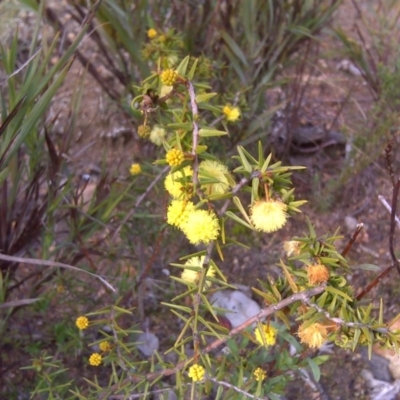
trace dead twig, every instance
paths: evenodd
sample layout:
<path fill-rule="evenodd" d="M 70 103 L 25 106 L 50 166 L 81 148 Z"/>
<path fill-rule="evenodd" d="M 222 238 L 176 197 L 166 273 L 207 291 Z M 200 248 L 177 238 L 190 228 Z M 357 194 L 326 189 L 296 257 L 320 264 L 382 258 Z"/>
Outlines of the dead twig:
<path fill-rule="evenodd" d="M 341 254 L 344 258 L 346 256 L 355 242 L 364 225 L 362 223 L 359 224 L 358 223 L 355 231 L 352 235 L 349 241 L 342 252 Z"/>
<path fill-rule="evenodd" d="M 43 267 L 44 266 L 62 268 L 71 270 L 87 274 L 92 276 L 98 279 L 109 289 L 114 292 L 117 290 L 108 282 L 105 279 L 98 275 L 82 269 L 66 264 L 58 262 L 47 260 L 36 259 L 20 257 L 12 256 L 7 255 L 0 253 L 0 260 L 9 261 L 19 263 L 29 264 Z"/>

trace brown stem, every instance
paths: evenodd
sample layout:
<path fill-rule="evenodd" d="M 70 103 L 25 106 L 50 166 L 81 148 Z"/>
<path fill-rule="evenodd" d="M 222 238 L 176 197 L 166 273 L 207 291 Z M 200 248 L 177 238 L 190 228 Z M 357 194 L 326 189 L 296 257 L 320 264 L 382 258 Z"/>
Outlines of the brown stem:
<path fill-rule="evenodd" d="M 344 249 L 341 254 L 344 258 L 346 256 L 355 242 L 357 238 L 363 227 L 363 225 L 361 222 L 359 225 L 358 223 L 355 231 L 352 235 L 349 241 Z"/>

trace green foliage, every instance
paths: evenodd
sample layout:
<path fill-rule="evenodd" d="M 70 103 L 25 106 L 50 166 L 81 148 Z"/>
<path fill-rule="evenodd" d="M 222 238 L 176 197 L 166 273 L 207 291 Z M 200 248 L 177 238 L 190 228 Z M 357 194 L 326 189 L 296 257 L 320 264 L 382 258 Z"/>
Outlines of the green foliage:
<path fill-rule="evenodd" d="M 224 143 L 229 151 L 239 142 L 245 145 L 256 141 L 265 134 L 266 126 L 274 111 L 265 109 L 265 92 L 267 88 L 277 84 L 274 79 L 284 68 L 292 63 L 291 56 L 305 43 L 324 28 L 331 15 L 340 4 L 341 0 L 318 1 L 314 0 L 278 1 L 242 0 L 222 5 L 217 0 L 207 0 L 201 3 L 181 1 L 171 2 L 163 0 L 138 2 L 134 4 L 119 0 L 103 0 L 96 15 L 98 19 L 93 37 L 104 56 L 106 68 L 131 92 L 131 85 L 148 76 L 148 65 L 153 68 L 160 57 L 171 66 L 176 67 L 177 60 L 189 53 L 198 59 L 197 78 L 205 79 L 219 94 L 218 104 L 232 104 L 247 112 L 239 125 L 233 126 L 225 124 L 224 129 L 231 133 Z M 83 21 L 82 2 L 72 2 Z M 149 28 L 155 32 L 147 38 Z M 130 63 L 126 63 L 126 51 L 129 55 Z"/>

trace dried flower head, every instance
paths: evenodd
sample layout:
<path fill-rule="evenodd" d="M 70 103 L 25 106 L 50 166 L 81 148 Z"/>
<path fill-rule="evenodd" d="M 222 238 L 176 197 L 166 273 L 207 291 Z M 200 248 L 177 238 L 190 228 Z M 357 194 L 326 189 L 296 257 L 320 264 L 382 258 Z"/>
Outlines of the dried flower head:
<path fill-rule="evenodd" d="M 203 379 L 205 374 L 205 368 L 197 364 L 195 364 L 189 368 L 189 372 L 188 375 L 194 382 L 199 381 Z"/>
<path fill-rule="evenodd" d="M 140 125 L 137 130 L 139 137 L 144 138 L 148 138 L 150 134 L 151 130 L 151 127 L 148 125 Z"/>
<path fill-rule="evenodd" d="M 321 347 L 326 340 L 328 335 L 328 331 L 326 326 L 320 323 L 314 323 L 310 325 L 305 321 L 298 329 L 298 335 L 302 343 L 307 344 L 311 348 L 317 348 Z"/>
<path fill-rule="evenodd" d="M 310 285 L 317 285 L 328 281 L 329 277 L 329 271 L 327 267 L 325 265 L 321 264 L 315 264 L 307 267 L 307 271 L 308 279 Z"/>
<path fill-rule="evenodd" d="M 199 282 L 201 271 L 195 271 L 191 269 L 184 269 L 181 276 L 181 279 L 187 282 L 196 284 Z M 206 256 L 202 256 L 200 257 L 193 257 L 188 260 L 185 264 L 186 266 L 193 267 L 203 268 L 204 261 Z M 213 266 L 209 266 L 206 277 L 214 277 L 216 272 Z M 209 288 L 211 286 L 211 282 L 205 282 L 205 288 Z"/>
<path fill-rule="evenodd" d="M 195 210 L 189 214 L 187 221 L 181 225 L 181 228 L 184 233 L 189 241 L 191 243 L 196 245 L 202 243 L 207 244 L 214 240 L 218 237 L 220 229 L 219 221 L 217 217 L 213 211 L 199 210 Z"/>
<path fill-rule="evenodd" d="M 298 241 L 294 240 L 290 240 L 292 241 L 285 241 L 283 245 L 283 248 L 287 256 L 287 257 L 291 257 L 292 255 L 296 256 L 300 254 L 300 247 L 302 243 Z"/>
<path fill-rule="evenodd" d="M 276 342 L 276 338 L 277 330 L 269 324 L 261 324 L 255 328 L 255 337 L 257 342 L 262 345 L 267 347 L 270 346 L 274 345 Z"/>
<path fill-rule="evenodd" d="M 112 347 L 111 343 L 107 341 L 104 341 L 99 344 L 100 351 L 101 350 L 103 352 L 108 352 L 110 351 Z"/>
<path fill-rule="evenodd" d="M 81 316 L 76 319 L 76 327 L 77 325 L 78 329 L 83 330 L 87 329 L 89 326 L 89 322 L 88 318 L 84 316 Z"/>
<path fill-rule="evenodd" d="M 161 146 L 166 137 L 166 133 L 167 134 L 165 129 L 161 127 L 156 125 L 157 126 L 154 126 L 150 133 L 149 138 L 151 142 L 158 146 Z"/>
<path fill-rule="evenodd" d="M 167 163 L 171 166 L 179 166 L 184 160 L 184 154 L 180 149 L 176 149 L 174 148 L 170 150 L 169 150 L 166 155 L 166 159 Z"/>
<path fill-rule="evenodd" d="M 92 366 L 99 366 L 101 364 L 102 360 L 102 356 L 98 353 L 93 353 L 89 358 L 89 364 Z"/>
<path fill-rule="evenodd" d="M 176 81 L 178 74 L 175 70 L 171 69 L 166 69 L 161 73 L 160 77 L 162 84 L 166 85 L 167 86 L 173 86 Z"/>
<path fill-rule="evenodd" d="M 152 28 L 151 28 L 147 31 L 147 35 L 149 39 L 154 39 L 158 34 L 156 30 Z"/>
<path fill-rule="evenodd" d="M 216 194 L 223 194 L 228 192 L 234 181 L 229 172 L 227 167 L 223 164 L 217 161 L 211 160 L 205 160 L 200 163 L 199 168 L 199 176 L 201 187 L 207 195 Z M 211 183 L 204 183 L 207 179 L 209 180 L 218 181 Z"/>
<path fill-rule="evenodd" d="M 267 376 L 267 373 L 260 367 L 256 369 L 253 374 L 257 382 L 265 380 Z"/>
<path fill-rule="evenodd" d="M 141 168 L 140 164 L 136 163 L 133 163 L 131 166 L 129 171 L 131 175 L 139 175 L 141 172 Z"/>
<path fill-rule="evenodd" d="M 184 200 L 172 200 L 167 212 L 167 223 L 171 225 L 175 226 L 179 228 L 186 222 L 191 212 L 195 211 L 195 207 L 192 202 Z"/>
<path fill-rule="evenodd" d="M 251 219 L 257 231 L 269 232 L 273 232 L 283 227 L 285 224 L 288 216 L 286 212 L 287 208 L 286 204 L 282 203 L 283 202 L 272 200 L 267 201 L 263 201 L 254 202 L 251 208 Z"/>
<path fill-rule="evenodd" d="M 240 118 L 241 112 L 240 114 L 240 109 L 237 107 L 233 107 L 229 105 L 227 105 L 223 107 L 223 114 L 224 114 L 226 119 L 230 122 L 234 122 L 238 120 Z"/>
<path fill-rule="evenodd" d="M 191 167 L 187 165 L 187 167 L 173 173 L 168 174 L 164 182 L 165 187 L 169 194 L 176 199 L 181 199 L 179 198 L 187 199 L 192 196 L 192 191 L 191 176 L 193 175 L 193 171 Z"/>

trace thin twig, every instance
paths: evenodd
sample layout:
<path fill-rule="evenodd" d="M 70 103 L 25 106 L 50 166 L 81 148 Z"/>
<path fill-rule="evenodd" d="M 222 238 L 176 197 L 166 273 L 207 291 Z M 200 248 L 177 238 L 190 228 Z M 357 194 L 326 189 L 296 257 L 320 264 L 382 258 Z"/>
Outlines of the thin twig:
<path fill-rule="evenodd" d="M 362 223 L 359 224 L 358 223 L 355 231 L 352 235 L 349 241 L 344 249 L 341 254 L 344 258 L 346 256 L 355 242 L 364 225 Z"/>
<path fill-rule="evenodd" d="M 392 158 L 391 156 L 393 148 L 393 139 L 390 139 L 385 148 L 385 156 L 386 164 L 391 180 L 393 188 L 395 186 L 395 182 L 394 173 L 392 162 Z"/>
<path fill-rule="evenodd" d="M 58 262 L 47 260 L 36 259 L 19 257 L 6 255 L 0 253 L 0 260 L 15 262 L 20 263 L 30 264 L 43 267 L 44 266 L 55 267 L 69 269 L 75 271 L 84 273 L 92 276 L 98 279 L 108 288 L 114 292 L 117 290 L 109 283 L 105 279 L 98 275 L 82 269 L 66 264 Z"/>
<path fill-rule="evenodd" d="M 381 195 L 379 195 L 378 198 L 390 214 L 392 213 L 392 209 L 391 207 L 385 198 Z M 398 216 L 396 214 L 395 218 L 397 225 L 400 229 L 400 220 Z"/>
<path fill-rule="evenodd" d="M 218 380 L 209 376 L 207 376 L 206 379 L 211 381 L 217 384 L 218 385 L 224 386 L 237 392 L 249 398 L 253 399 L 257 399 L 262 400 L 266 398 L 264 397 L 259 397 L 251 394 L 227 382 Z"/>
<path fill-rule="evenodd" d="M 400 187 L 400 179 L 398 179 L 393 189 L 392 199 L 391 222 L 390 227 L 389 246 L 389 250 L 393 263 L 395 266 L 400 276 L 400 265 L 399 261 L 396 256 L 394 250 L 394 241 L 395 223 L 396 211 L 397 207 L 397 203 Z"/>
<path fill-rule="evenodd" d="M 389 329 L 384 327 L 375 328 L 371 325 L 355 322 L 347 322 L 342 319 L 334 317 L 331 316 L 328 311 L 327 311 L 320 307 L 316 304 L 306 299 L 304 303 L 313 308 L 317 310 L 318 312 L 323 314 L 329 320 L 341 326 L 344 326 L 352 328 L 367 328 L 374 331 L 385 334 L 389 332 Z"/>
<path fill-rule="evenodd" d="M 120 224 L 119 226 L 114 232 L 111 238 L 111 242 L 114 242 L 118 236 L 120 231 L 121 230 L 123 225 L 129 220 L 143 200 L 145 199 L 152 189 L 156 184 L 163 176 L 169 169 L 169 166 L 164 168 L 150 184 L 146 189 L 145 192 L 140 195 L 137 199 L 134 206 L 127 214 Z"/>
<path fill-rule="evenodd" d="M 399 262 L 394 252 L 394 232 L 396 222 L 400 226 L 399 218 L 396 215 L 397 202 L 398 198 L 400 183 L 399 179 L 393 188 L 392 203 L 391 207 L 386 200 L 381 196 L 379 194 L 378 198 L 385 207 L 391 214 L 390 234 L 389 241 L 389 247 L 392 260 L 393 264 L 388 267 L 383 271 L 365 288 L 356 296 L 356 300 L 358 301 L 371 291 L 393 268 L 396 268 L 400 275 L 400 267 Z"/>
<path fill-rule="evenodd" d="M 199 116 L 198 107 L 196 101 L 196 97 L 193 85 L 191 81 L 187 80 L 186 85 L 189 95 L 192 112 L 192 121 L 193 129 L 192 138 L 193 136 L 192 143 L 192 153 L 194 157 L 193 170 L 193 180 L 194 188 L 197 189 L 199 181 L 198 176 L 199 162 L 198 164 L 197 148 L 199 140 L 199 128 L 197 122 Z"/>
<path fill-rule="evenodd" d="M 356 296 L 356 300 L 358 301 L 360 300 L 374 288 L 395 266 L 393 263 L 392 265 L 388 267 L 383 271 L 365 288 Z"/>
<path fill-rule="evenodd" d="M 231 194 L 233 195 L 239 192 L 245 185 L 249 183 L 252 179 L 260 177 L 261 173 L 261 172 L 257 170 L 252 172 L 249 177 L 243 177 L 236 186 L 232 189 Z M 221 217 L 225 214 L 229 206 L 232 201 L 231 197 L 230 199 L 227 199 L 217 214 Z"/>

